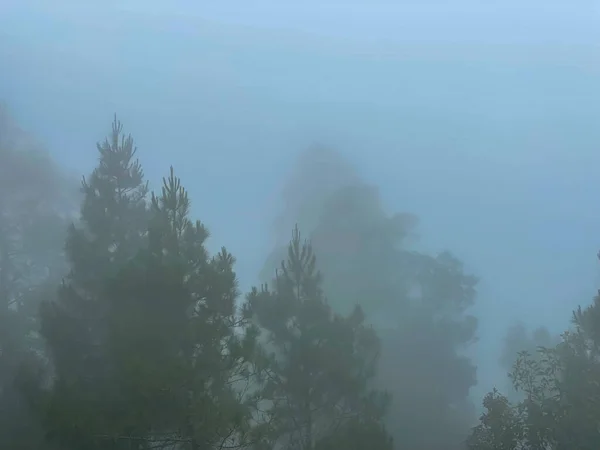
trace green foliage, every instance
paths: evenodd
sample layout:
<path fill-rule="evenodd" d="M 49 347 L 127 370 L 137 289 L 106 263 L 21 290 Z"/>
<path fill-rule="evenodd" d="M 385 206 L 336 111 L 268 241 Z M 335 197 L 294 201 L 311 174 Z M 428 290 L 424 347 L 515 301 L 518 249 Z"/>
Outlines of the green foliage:
<path fill-rule="evenodd" d="M 161 195 L 152 197 L 152 217 L 148 238 L 148 244 L 110 284 L 106 294 L 110 304 L 109 321 L 110 352 L 122 396 L 119 409 L 113 416 L 120 425 L 127 424 L 134 434 L 152 437 L 153 441 L 187 438 L 196 448 L 238 444 L 248 432 L 252 406 L 234 385 L 234 381 L 249 377 L 247 370 L 254 352 L 254 334 L 252 329 L 245 332 L 243 320 L 237 315 L 235 302 L 238 295 L 235 274 L 233 270 L 234 258 L 225 249 L 211 258 L 203 245 L 209 234 L 203 225 L 188 218 L 190 203 L 187 194 L 171 170 L 170 177 L 165 180 Z"/>
<path fill-rule="evenodd" d="M 102 283 L 104 276 L 118 271 L 122 265 L 132 258 L 143 244 L 146 235 L 148 215 L 146 201 L 148 190 L 141 165 L 135 157 L 137 151 L 131 135 L 125 136 L 122 131 L 122 125 L 115 117 L 112 127 L 112 134 L 101 144 L 97 144 L 100 160 L 89 179 L 83 179 L 82 186 L 83 200 L 81 208 L 80 227 L 72 226 L 69 231 L 66 247 L 71 267 L 71 279 L 85 289 L 92 291 L 98 289 L 96 281 Z"/>
<path fill-rule="evenodd" d="M 316 267 L 316 259 L 309 242 L 303 242 L 296 227 L 289 247 L 287 261 L 283 262 L 270 290 L 266 287 L 254 289 L 248 297 L 249 311 L 265 331 L 268 348 L 272 349 L 264 368 L 264 382 L 263 397 L 270 405 L 271 443 L 304 450 L 324 447 L 322 439 L 343 440 L 336 433 L 349 426 L 352 421 L 365 426 L 365 433 L 374 431 L 370 424 L 378 423 L 386 408 L 388 399 L 386 393 L 370 390 L 370 381 L 374 375 L 380 350 L 379 341 L 372 328 L 365 325 L 362 310 L 358 307 L 348 316 L 344 317 L 333 313 L 324 296 L 321 287 L 321 276 Z"/>
<path fill-rule="evenodd" d="M 503 449 L 516 448 L 526 450 L 566 450 L 570 449 L 589 450 L 597 448 L 600 444 L 600 362 L 598 350 L 600 344 L 598 330 L 600 326 L 598 310 L 600 303 L 600 297 L 596 296 L 592 305 L 574 312 L 573 319 L 574 329 L 563 334 L 561 342 L 553 347 L 540 347 L 534 356 L 526 351 L 520 353 L 511 374 L 514 387 L 522 393 L 523 399 L 511 406 L 506 399 L 495 392 L 486 397 L 483 404 L 487 411 L 481 418 L 481 423 L 474 429 L 469 441 L 469 448 L 473 450 Z"/>
<path fill-rule="evenodd" d="M 233 256 L 224 249 L 212 258 L 204 246 L 209 233 L 202 224 L 189 219 L 190 200 L 172 169 L 169 178 L 164 180 L 161 195 L 152 195 L 150 205 L 146 203 L 147 189 L 131 137 L 123 137 L 121 124 L 115 119 L 111 137 L 97 147 L 101 157 L 98 166 L 83 184 L 84 197 L 79 224 L 70 228 L 66 246 L 71 270 L 54 301 L 45 301 L 42 310 L 42 329 L 53 364 L 53 377 L 50 391 L 40 391 L 34 402 L 45 419 L 49 440 L 66 449 L 92 448 L 97 449 L 153 448 L 178 442 L 196 448 L 238 445 L 251 439 L 254 398 L 239 388 L 250 380 L 256 333 L 236 311 L 236 300 L 238 295 Z"/>
<path fill-rule="evenodd" d="M 518 449 L 522 442 L 524 437 L 524 429 L 522 420 L 517 409 L 510 405 L 508 399 L 495 390 L 486 395 L 483 401 L 485 411 L 480 419 L 481 423 L 475 428 L 467 441 L 467 448 L 474 450 L 513 450 Z"/>
<path fill-rule="evenodd" d="M 80 221 L 69 228 L 65 246 L 70 272 L 58 291 L 57 298 L 44 302 L 41 309 L 42 331 L 53 365 L 53 387 L 44 408 L 47 426 L 52 437 L 67 446 L 90 445 L 94 441 L 91 436 L 103 433 L 110 429 L 111 405 L 118 401 L 120 394 L 114 390 L 114 367 L 107 352 L 108 324 L 106 319 L 110 305 L 107 301 L 106 281 L 117 274 L 135 256 L 145 240 L 148 216 L 145 198 L 147 190 L 140 164 L 134 159 L 135 151 L 132 138 L 123 136 L 121 123 L 114 119 L 111 136 L 97 146 L 100 158 L 98 165 L 89 178 L 82 183 L 83 200 Z"/>

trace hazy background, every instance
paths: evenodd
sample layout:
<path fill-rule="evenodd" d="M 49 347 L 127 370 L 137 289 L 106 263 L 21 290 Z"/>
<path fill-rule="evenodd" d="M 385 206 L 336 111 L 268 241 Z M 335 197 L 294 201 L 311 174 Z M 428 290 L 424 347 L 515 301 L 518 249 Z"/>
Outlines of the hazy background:
<path fill-rule="evenodd" d="M 58 161 L 76 173 L 88 173 L 96 159 L 95 142 L 107 135 L 114 111 L 136 139 L 149 180 L 160 180 L 172 163 L 190 191 L 196 213 L 212 229 L 214 247 L 225 243 L 238 259 L 238 271 L 243 288 L 254 282 L 272 243 L 268 233 L 279 206 L 279 191 L 296 153 L 317 141 L 335 148 L 357 164 L 366 178 L 379 186 L 390 211 L 406 210 L 420 216 L 421 245 L 430 250 L 451 249 L 481 280 L 475 313 L 480 317 L 479 342 L 475 347 L 479 384 L 473 393 L 475 401 L 504 375 L 497 364 L 501 337 L 517 317 L 532 327 L 546 325 L 554 332 L 562 331 L 573 307 L 589 301 L 598 282 L 595 250 L 600 249 L 600 210 L 597 203 L 600 153 L 600 1 L 396 1 L 295 2 L 255 1 L 196 2 L 120 1 L 86 2 L 5 0 L 0 3 L 0 95 L 20 124 L 39 138 Z"/>

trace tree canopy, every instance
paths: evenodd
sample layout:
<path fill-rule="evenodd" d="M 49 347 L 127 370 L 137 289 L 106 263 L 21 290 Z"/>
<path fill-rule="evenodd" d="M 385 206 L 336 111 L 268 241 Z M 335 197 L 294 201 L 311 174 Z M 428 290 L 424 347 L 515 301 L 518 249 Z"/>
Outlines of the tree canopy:
<path fill-rule="evenodd" d="M 275 244 L 255 287 L 243 295 L 237 281 L 234 256 L 224 247 L 212 254 L 207 245 L 210 235 L 204 221 L 193 218 L 189 194 L 172 166 L 157 192 L 150 192 L 133 139 L 115 116 L 107 138 L 96 146 L 98 165 L 82 180 L 79 215 L 72 214 L 76 195 L 68 189 L 69 180 L 42 152 L 22 143 L 30 142 L 0 115 L 0 282 L 0 447 L 21 450 L 364 450 L 596 450 L 600 441 L 600 297 L 573 312 L 572 327 L 558 339 L 542 327 L 531 333 L 523 324 L 509 328 L 498 363 L 509 372 L 512 388 L 505 396 L 496 388 L 486 395 L 478 422 L 468 395 L 476 380 L 476 365 L 464 353 L 476 339 L 477 321 L 470 311 L 476 300 L 478 280 L 452 252 L 424 253 L 416 243 L 417 219 L 411 213 L 388 213 L 376 188 L 363 181 L 354 167 L 333 151 L 315 148 L 304 153 L 284 192 L 287 206 L 277 225 Z"/>

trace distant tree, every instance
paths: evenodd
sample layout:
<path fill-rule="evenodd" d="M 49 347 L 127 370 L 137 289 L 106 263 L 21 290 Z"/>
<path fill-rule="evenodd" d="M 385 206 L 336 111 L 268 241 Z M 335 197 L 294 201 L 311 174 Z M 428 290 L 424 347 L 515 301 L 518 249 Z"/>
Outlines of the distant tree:
<path fill-rule="evenodd" d="M 24 131 L 13 120 L 6 109 L 0 108 L 0 448 L 40 448 L 41 431 L 18 387 L 20 373 L 25 366 L 37 371 L 34 367 L 43 363 L 38 356 L 41 344 L 35 335 L 38 329 L 37 312 L 40 291 L 46 284 L 54 282 L 64 274 L 65 266 L 63 248 L 66 225 L 65 216 L 74 202 L 75 196 L 69 179 L 54 163 L 46 152 Z"/>
<path fill-rule="evenodd" d="M 360 304 L 370 319 L 382 311 L 388 318 L 391 309 L 398 310 L 400 302 L 408 301 L 411 278 L 423 263 L 418 259 L 419 255 L 399 252 L 404 241 L 413 231 L 417 219 L 410 214 L 400 213 L 389 216 L 384 212 L 377 188 L 358 182 L 353 185 L 338 190 L 329 195 L 323 202 L 323 209 L 312 233 L 312 240 L 322 256 L 323 267 L 328 267 L 328 278 L 325 287 L 336 311 L 345 312 Z"/>
<path fill-rule="evenodd" d="M 332 186 L 325 175 L 314 181 L 309 171 L 300 171 L 304 179 L 295 179 L 287 187 L 286 198 L 290 196 L 289 190 L 297 194 L 296 204 L 313 205 L 295 211 L 298 222 L 311 222 L 310 236 L 321 267 L 327 275 L 322 287 L 335 313 L 347 314 L 358 304 L 365 313 L 367 322 L 375 326 L 381 338 L 382 352 L 377 379 L 380 386 L 390 391 L 394 399 L 386 419 L 395 441 L 415 450 L 449 449 L 452 445 L 459 446 L 468 433 L 472 410 L 468 401 L 469 389 L 476 384 L 476 367 L 462 352 L 475 340 L 477 321 L 468 311 L 475 301 L 477 278 L 467 273 L 460 261 L 449 252 L 430 255 L 415 250 L 411 240 L 415 235 L 417 219 L 409 213 L 388 214 L 383 207 L 378 190 L 354 176 Z M 335 177 L 336 158 L 331 158 L 332 164 L 321 168 Z M 310 193 L 302 202 L 302 183 L 311 186 Z M 293 211 L 287 211 L 287 215 L 293 217 Z M 273 265 L 273 257 L 267 263 Z"/>
<path fill-rule="evenodd" d="M 309 242 L 303 242 L 296 227 L 289 247 L 287 261 L 283 262 L 271 288 L 254 289 L 248 297 L 249 310 L 265 333 L 267 344 L 272 351 L 265 369 L 264 399 L 270 403 L 271 445 L 275 448 L 284 448 L 304 450 L 348 448 L 348 439 L 354 435 L 354 444 L 370 442 L 387 450 L 391 445 L 381 421 L 388 399 L 387 394 L 370 389 L 380 350 L 378 338 L 372 328 L 364 324 L 364 316 L 359 306 L 347 317 L 335 314 L 328 304 L 321 288 L 321 276 L 316 267 L 316 260 Z"/>
<path fill-rule="evenodd" d="M 4 312 L 9 309 L 14 312 L 27 312 L 30 317 L 33 310 L 24 300 L 29 290 L 50 277 L 61 277 L 65 268 L 63 250 L 66 225 L 65 216 L 73 206 L 75 198 L 74 192 L 67 176 L 59 170 L 47 153 L 42 150 L 31 137 L 16 125 L 5 110 L 0 107 L 0 310 Z"/>
<path fill-rule="evenodd" d="M 281 259 L 285 256 L 289 240 L 289 230 L 296 226 L 303 230 L 313 231 L 319 221 L 324 204 L 331 195 L 340 189 L 354 184 L 360 180 L 356 169 L 338 153 L 326 147 L 319 145 L 315 145 L 299 154 L 292 172 L 282 192 L 283 209 L 276 219 L 272 230 L 274 249 L 268 257 L 259 277 L 264 282 L 271 282 L 273 270 L 279 266 Z"/>

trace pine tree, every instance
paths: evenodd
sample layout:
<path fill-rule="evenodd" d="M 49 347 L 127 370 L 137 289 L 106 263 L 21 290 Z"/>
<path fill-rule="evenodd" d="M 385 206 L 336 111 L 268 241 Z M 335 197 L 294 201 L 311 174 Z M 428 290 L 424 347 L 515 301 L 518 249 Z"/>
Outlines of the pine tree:
<path fill-rule="evenodd" d="M 152 216 L 147 247 L 111 282 L 107 294 L 110 304 L 110 353 L 115 365 L 121 398 L 120 409 L 115 410 L 113 416 L 122 426 L 126 423 L 129 433 L 157 445 L 170 442 L 187 443 L 192 450 L 244 444 L 250 430 L 252 399 L 236 389 L 236 382 L 250 382 L 249 365 L 254 352 L 255 333 L 246 327 L 236 308 L 237 289 L 233 256 L 224 248 L 211 258 L 204 245 L 209 233 L 201 222 L 189 220 L 190 203 L 187 193 L 171 169 L 169 178 L 165 179 L 161 195 L 152 197 Z"/>
<path fill-rule="evenodd" d="M 124 136 L 122 123 L 115 116 L 112 126 L 112 133 L 103 143 L 96 145 L 100 156 L 98 165 L 88 179 L 84 178 L 82 184 L 83 200 L 79 227 L 73 225 L 70 230 L 66 246 L 71 266 L 70 280 L 79 287 L 93 292 L 106 274 L 114 273 L 137 252 L 144 242 L 147 232 L 148 211 L 146 202 L 148 188 L 141 165 L 135 157 L 137 150 L 131 135 Z"/>
<path fill-rule="evenodd" d="M 106 279 L 116 274 L 136 254 L 146 239 L 148 218 L 146 202 L 147 186 L 143 179 L 143 170 L 135 157 L 136 151 L 132 137 L 123 135 L 122 125 L 115 117 L 111 135 L 97 147 L 100 156 L 98 165 L 89 178 L 82 181 L 83 200 L 80 220 L 69 228 L 66 244 L 66 252 L 70 270 L 55 299 L 44 302 L 41 309 L 41 331 L 46 343 L 53 367 L 53 383 L 45 414 L 50 435 L 63 445 L 73 448 L 90 445 L 90 436 L 105 431 L 110 404 L 115 402 L 119 395 L 114 389 L 112 379 L 114 370 L 108 358 L 106 317 L 108 305 L 104 294 Z"/>
<path fill-rule="evenodd" d="M 272 350 L 265 372 L 264 395 L 270 404 L 272 432 L 271 445 L 283 445 L 291 449 L 310 450 L 336 435 L 352 421 L 365 425 L 380 422 L 387 402 L 386 394 L 369 390 L 369 382 L 374 375 L 379 351 L 379 342 L 372 329 L 364 325 L 364 316 L 358 307 L 347 317 L 334 315 L 321 290 L 321 276 L 316 267 L 316 260 L 309 242 L 302 242 L 296 227 L 288 251 L 288 258 L 277 275 L 272 288 L 253 289 L 248 298 L 249 309 L 265 332 L 267 344 Z"/>

